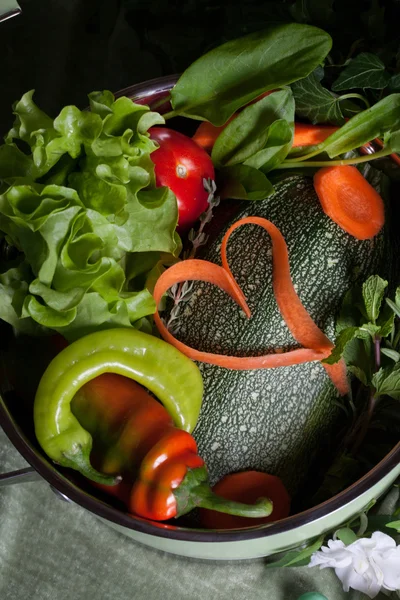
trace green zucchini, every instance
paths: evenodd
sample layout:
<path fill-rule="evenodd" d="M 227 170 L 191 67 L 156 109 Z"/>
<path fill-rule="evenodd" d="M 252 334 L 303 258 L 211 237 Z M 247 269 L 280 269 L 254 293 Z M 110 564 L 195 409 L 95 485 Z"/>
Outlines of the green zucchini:
<path fill-rule="evenodd" d="M 198 443 L 200 455 L 205 459 L 213 483 L 228 473 L 244 469 L 256 469 L 279 475 L 293 495 L 303 484 L 322 443 L 335 433 L 335 424 L 338 418 L 337 393 L 320 363 L 315 362 L 283 368 L 247 371 L 235 371 L 200 363 L 205 388 L 203 405 L 194 436 Z M 300 299 L 320 328 L 334 341 L 335 317 L 345 293 L 356 280 L 363 280 L 372 273 L 386 274 L 389 267 L 390 243 L 387 227 L 372 240 L 359 241 L 344 232 L 323 213 L 313 187 L 312 180 L 299 175 L 293 175 L 276 184 L 276 193 L 263 201 L 241 204 L 234 218 L 224 226 L 214 241 L 209 244 L 205 258 L 220 264 L 220 247 L 222 236 L 231 223 L 245 216 L 253 215 L 268 218 L 280 229 L 288 246 L 292 278 Z M 288 330 L 277 307 L 272 288 L 271 242 L 267 233 L 256 225 L 246 225 L 235 231 L 228 246 L 228 257 L 233 273 L 246 296 L 253 316 L 248 320 L 233 301 L 219 289 L 206 283 L 195 282 L 190 300 L 182 305 L 174 333 L 177 338 L 194 347 L 205 351 L 243 356 L 263 354 L 277 347 L 287 350 L 298 346 Z"/>

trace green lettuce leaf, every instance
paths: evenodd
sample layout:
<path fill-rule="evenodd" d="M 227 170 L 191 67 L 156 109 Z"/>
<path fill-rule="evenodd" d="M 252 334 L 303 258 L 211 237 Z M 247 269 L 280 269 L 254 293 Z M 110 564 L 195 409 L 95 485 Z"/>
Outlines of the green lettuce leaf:
<path fill-rule="evenodd" d="M 89 96 L 90 110 L 82 111 L 74 106 L 64 107 L 54 121 L 35 105 L 32 91 L 27 93 L 14 106 L 16 119 L 0 151 L 0 234 L 18 253 L 17 265 L 2 256 L 0 279 L 0 317 L 17 329 L 32 334 L 43 334 L 55 329 L 71 341 L 91 331 L 113 327 L 135 327 L 151 330 L 150 318 L 156 309 L 147 281 L 153 286 L 164 254 L 174 261 L 181 250 L 181 242 L 176 230 L 178 211 L 176 197 L 169 188 L 157 187 L 151 153 L 158 147 L 150 138 L 148 130 L 152 125 L 165 123 L 163 117 L 146 106 L 136 104 L 126 97 L 115 100 L 110 91 L 94 92 Z M 150 252 L 156 260 L 145 261 L 138 278 L 128 270 Z"/>

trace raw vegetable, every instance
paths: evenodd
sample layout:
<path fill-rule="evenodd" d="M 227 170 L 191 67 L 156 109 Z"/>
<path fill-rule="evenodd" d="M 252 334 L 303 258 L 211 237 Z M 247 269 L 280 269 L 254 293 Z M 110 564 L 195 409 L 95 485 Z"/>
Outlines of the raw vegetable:
<path fill-rule="evenodd" d="M 216 126 L 206 120 L 200 123 L 193 136 L 192 139 L 207 152 L 210 154 L 217 138 L 227 125 L 235 116 L 227 121 L 227 123 L 221 126 Z"/>
<path fill-rule="evenodd" d="M 260 497 L 248 503 L 231 502 L 220 497 L 210 490 L 206 466 L 198 454 L 195 440 L 189 433 L 175 427 L 168 412 L 138 384 L 118 375 L 107 373 L 89 381 L 81 388 L 72 401 L 72 408 L 76 417 L 93 435 L 95 442 L 93 459 L 104 473 L 122 473 L 122 481 L 111 487 L 101 486 L 103 490 L 116 496 L 123 501 L 131 513 L 153 520 L 165 520 L 185 514 L 197 506 L 204 506 L 218 511 L 255 518 L 271 514 L 272 508 L 270 500 Z"/>
<path fill-rule="evenodd" d="M 215 284 L 229 294 L 241 307 L 248 319 L 251 315 L 245 299 L 232 274 L 227 261 L 227 244 L 230 236 L 237 227 L 248 224 L 258 225 L 266 230 L 270 235 L 273 249 L 273 284 L 274 294 L 280 311 L 294 338 L 305 348 L 288 352 L 274 352 L 263 356 L 249 357 L 239 357 L 220 355 L 203 352 L 191 348 L 174 338 L 163 323 L 157 311 L 155 315 L 155 322 L 163 338 L 191 359 L 224 367 L 242 370 L 293 365 L 314 360 L 320 360 L 329 354 L 333 344 L 316 325 L 302 304 L 293 286 L 290 274 L 287 247 L 279 230 L 268 220 L 255 217 L 247 217 L 238 221 L 231 226 L 223 237 L 221 248 L 222 268 L 207 261 L 192 260 L 183 262 L 172 267 L 158 278 L 154 291 L 154 298 L 157 306 L 167 290 L 174 285 L 186 280 L 200 280 Z M 327 369 L 329 375 L 336 386 L 340 394 L 345 394 L 349 391 L 344 362 L 335 370 Z"/>
<path fill-rule="evenodd" d="M 317 456 L 321 444 L 332 438 L 340 409 L 336 408 L 337 393 L 319 360 L 276 369 L 233 370 L 199 362 L 204 384 L 204 396 L 201 413 L 194 434 L 201 455 L 206 460 L 212 484 L 228 473 L 249 469 L 279 474 L 292 497 L 302 479 L 311 469 L 310 457 Z M 309 178 L 293 175 L 275 184 L 276 193 L 265 200 L 250 204 L 244 202 L 231 209 L 227 223 L 216 222 L 217 235 L 210 239 L 202 258 L 219 265 L 222 239 L 231 224 L 250 215 L 269 219 L 283 233 L 288 249 L 291 276 L 297 295 L 313 320 L 329 339 L 335 340 L 335 316 L 340 308 L 343 296 L 355 280 L 376 272 L 386 273 L 391 263 L 391 236 L 388 223 L 373 241 L 359 241 L 343 231 L 324 214 Z M 290 351 L 299 349 L 278 308 L 272 288 L 272 246 L 270 236 L 258 225 L 246 225 L 235 230 L 230 239 L 227 252 L 230 267 L 247 300 L 252 316 L 248 320 L 243 310 L 215 285 L 194 281 L 185 301 L 176 305 L 173 335 L 181 342 L 202 352 L 234 356 L 237 360 L 264 355 L 274 350 Z M 379 185 L 383 178 L 371 168 L 368 177 L 376 177 L 374 185 Z"/>
<path fill-rule="evenodd" d="M 319 170 L 314 176 L 314 186 L 324 212 L 346 232 L 361 240 L 373 238 L 383 227 L 385 220 L 383 200 L 376 190 L 368 183 L 355 166 L 342 166 L 340 167 L 327 167 Z"/>
<path fill-rule="evenodd" d="M 200 517 L 202 525 L 209 529 L 233 529 L 243 527 L 248 527 L 276 521 L 280 520 L 288 516 L 290 512 L 290 497 L 285 487 L 279 477 L 265 473 L 256 471 L 242 471 L 242 472 L 230 474 L 222 478 L 213 488 L 213 492 L 224 498 L 231 500 L 243 502 L 255 502 L 259 497 L 267 496 L 271 499 L 273 506 L 272 512 L 269 516 L 264 518 L 251 520 L 243 517 L 236 517 L 218 513 L 212 510 L 204 509 L 200 510 Z"/>
<path fill-rule="evenodd" d="M 345 359 L 349 371 L 354 375 L 357 384 L 351 426 L 346 422 L 346 430 L 339 435 L 341 441 L 334 457 L 325 469 L 322 483 L 313 500 L 317 503 L 333 496 L 376 465 L 376 453 L 381 443 L 388 453 L 399 440 L 399 421 L 398 402 L 400 395 L 400 287 L 388 293 L 388 281 L 374 274 L 362 283 L 352 286 L 345 295 L 336 326 L 337 332 L 336 345 L 330 356 L 324 360 L 332 364 L 341 359 Z"/>
<path fill-rule="evenodd" d="M 332 42 L 330 36 L 319 28 L 291 23 L 270 26 L 266 29 L 226 43 L 212 50 L 197 60 L 184 72 L 171 92 L 171 101 L 174 115 L 182 115 L 209 121 L 215 125 L 222 125 L 240 108 L 267 91 L 281 87 L 306 76 L 320 64 L 329 52 Z"/>
<path fill-rule="evenodd" d="M 158 520 L 164 520 L 183 515 L 197 507 L 209 508 L 219 512 L 251 518 L 258 518 L 270 515 L 272 511 L 272 503 L 266 496 L 247 502 L 232 501 L 219 496 L 210 489 L 207 470 L 202 459 L 197 455 L 197 445 L 193 437 L 183 431 L 175 429 L 167 433 L 149 452 L 141 464 L 137 479 L 133 486 L 129 501 L 130 511 L 143 517 Z"/>
<path fill-rule="evenodd" d="M 292 148 L 316 145 L 322 142 L 339 128 L 327 125 L 316 126 L 304 123 L 295 123 L 294 138 Z"/>
<path fill-rule="evenodd" d="M 71 341 L 91 331 L 113 327 L 146 326 L 146 317 L 154 312 L 155 306 L 150 293 L 143 284 L 136 286 L 128 271 L 135 253 L 149 253 L 157 259 L 162 251 L 170 256 L 180 253 L 181 245 L 175 230 L 178 216 L 176 200 L 169 187 L 156 188 L 151 154 L 157 146 L 149 137 L 148 130 L 152 125 L 165 122 L 160 115 L 123 97 L 116 100 L 110 92 L 95 92 L 89 95 L 91 111 L 81 111 L 73 106 L 66 106 L 54 120 L 41 111 L 32 100 L 32 92 L 28 92 L 14 107 L 16 118 L 14 126 L 7 136 L 5 145 L 0 147 L 0 178 L 3 184 L 0 199 L 0 230 L 16 256 L 4 264 L 0 276 L 0 317 L 18 329 L 33 334 L 42 334 L 56 329 Z M 28 149 L 27 155 L 20 148 Z"/>
<path fill-rule="evenodd" d="M 84 337 L 70 345 L 54 358 L 42 377 L 37 390 L 34 405 L 34 420 L 36 437 L 46 454 L 60 465 L 75 469 L 90 479 L 110 485 L 115 483 L 115 476 L 120 474 L 105 475 L 97 471 L 91 466 L 89 458 L 92 446 L 92 437 L 79 423 L 72 413 L 70 407 L 71 401 L 77 391 L 86 383 L 102 373 L 111 372 L 127 376 L 145 385 L 164 403 L 177 426 L 186 431 L 191 431 L 196 423 L 200 409 L 203 391 L 202 378 L 195 364 L 169 345 L 157 338 L 132 329 L 113 329 L 106 332 L 97 332 Z"/>
<path fill-rule="evenodd" d="M 179 231 L 185 231 L 192 227 L 201 215 L 207 208 L 208 193 L 204 186 L 204 180 L 214 181 L 215 176 L 213 163 L 207 153 L 185 135 L 170 129 L 153 127 L 150 131 L 150 136 L 160 147 L 150 155 L 155 167 L 156 182 L 158 186 L 165 186 L 172 190 L 176 196 L 179 212 L 178 225 Z"/>
<path fill-rule="evenodd" d="M 318 126 L 309 124 L 295 122 L 294 135 L 292 148 L 296 148 L 304 146 L 312 146 L 320 143 L 326 139 L 326 138 L 339 128 L 327 125 L 322 125 Z M 192 139 L 205 150 L 210 153 L 218 137 L 230 121 L 230 119 L 224 126 L 217 127 L 206 121 L 202 122 L 197 129 Z"/>

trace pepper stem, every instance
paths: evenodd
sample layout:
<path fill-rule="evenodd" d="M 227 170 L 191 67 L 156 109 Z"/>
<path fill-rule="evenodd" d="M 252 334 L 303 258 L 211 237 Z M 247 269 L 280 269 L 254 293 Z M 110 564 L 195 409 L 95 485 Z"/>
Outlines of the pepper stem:
<path fill-rule="evenodd" d="M 205 486 L 199 486 L 198 492 L 202 492 L 204 495 L 198 503 L 197 506 L 228 514 L 244 517 L 255 518 L 260 518 L 269 516 L 272 513 L 273 507 L 272 501 L 267 498 L 260 498 L 253 504 L 249 504 L 228 500 L 213 493 L 209 487 Z"/>
<path fill-rule="evenodd" d="M 206 467 L 202 466 L 193 469 L 189 468 L 184 478 L 179 486 L 173 490 L 177 505 L 176 517 L 186 514 L 196 507 L 201 507 L 224 513 L 243 517 L 256 518 L 261 518 L 269 516 L 272 513 L 273 507 L 272 501 L 267 498 L 259 498 L 254 504 L 248 504 L 229 500 L 217 495 L 211 490 L 208 479 L 208 475 Z"/>
<path fill-rule="evenodd" d="M 118 484 L 122 478 L 118 475 L 108 475 L 100 472 L 93 468 L 90 462 L 89 452 L 87 452 L 81 447 L 78 452 L 71 454 L 63 453 L 63 457 L 62 460 L 58 461 L 62 466 L 75 469 L 87 478 L 97 483 L 110 486 Z"/>

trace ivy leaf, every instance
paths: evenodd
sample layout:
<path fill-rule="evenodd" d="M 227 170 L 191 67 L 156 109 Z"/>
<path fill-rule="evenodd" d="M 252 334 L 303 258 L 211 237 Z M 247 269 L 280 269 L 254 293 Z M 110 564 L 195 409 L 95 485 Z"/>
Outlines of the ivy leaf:
<path fill-rule="evenodd" d="M 335 132 L 324 141 L 317 146 L 321 152 L 326 151 L 331 158 L 350 151 L 367 143 L 372 139 L 379 137 L 386 137 L 392 132 L 396 132 L 400 126 L 400 94 L 392 94 L 385 97 L 370 108 L 362 111 L 354 116 Z"/>
<path fill-rule="evenodd" d="M 292 566 L 303 566 L 309 563 L 309 559 L 313 553 L 320 549 L 324 540 L 324 535 L 321 535 L 316 541 L 309 545 L 305 548 L 301 550 L 295 550 L 287 552 L 280 560 L 272 562 L 269 564 L 267 564 L 267 568 L 285 567 Z"/>
<path fill-rule="evenodd" d="M 342 124 L 344 120 L 338 99 L 332 93 L 322 86 L 313 72 L 309 76 L 294 83 L 291 86 L 295 100 L 296 108 L 296 115 L 309 119 L 313 124 L 324 123 Z"/>
<path fill-rule="evenodd" d="M 391 91 L 396 92 L 400 91 L 400 73 L 399 73 L 392 76 L 389 83 L 389 87 Z"/>
<path fill-rule="evenodd" d="M 382 368 L 376 373 L 373 376 L 372 383 L 376 390 L 376 395 L 379 396 L 386 395 L 400 401 L 400 363 L 397 363 L 393 366 Z"/>
<path fill-rule="evenodd" d="M 390 76 L 385 70 L 385 66 L 379 58 L 374 54 L 366 52 L 360 54 L 355 58 L 351 60 L 349 64 L 340 74 L 337 80 L 332 84 L 332 91 L 340 91 L 358 88 L 363 88 L 382 89 L 386 87 L 390 80 Z"/>
<path fill-rule="evenodd" d="M 375 323 L 378 318 L 385 290 L 388 284 L 389 283 L 378 276 L 372 276 L 362 285 L 362 292 L 368 319 Z"/>

